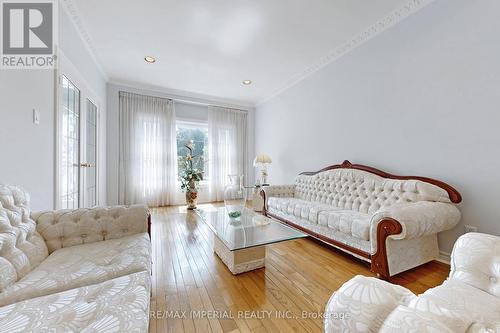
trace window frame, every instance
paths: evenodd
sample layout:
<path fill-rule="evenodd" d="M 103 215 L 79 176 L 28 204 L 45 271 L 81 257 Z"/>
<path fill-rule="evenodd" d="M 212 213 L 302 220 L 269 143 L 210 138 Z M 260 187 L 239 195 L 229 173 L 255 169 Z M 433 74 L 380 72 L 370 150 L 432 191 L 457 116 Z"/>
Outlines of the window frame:
<path fill-rule="evenodd" d="M 179 123 L 189 125 L 207 128 L 207 151 L 209 146 L 208 142 L 208 120 L 196 119 L 180 117 L 176 117 L 175 121 L 176 131 L 176 156 L 177 154 L 177 128 Z M 199 182 L 199 188 L 201 189 L 208 188 L 210 180 L 205 178 L 203 180 Z M 179 190 L 180 186 L 180 182 L 177 174 L 176 181 L 177 187 Z M 179 167 L 178 163 L 177 165 L 177 169 Z M 178 161 L 178 157 L 177 155 L 177 159 Z"/>

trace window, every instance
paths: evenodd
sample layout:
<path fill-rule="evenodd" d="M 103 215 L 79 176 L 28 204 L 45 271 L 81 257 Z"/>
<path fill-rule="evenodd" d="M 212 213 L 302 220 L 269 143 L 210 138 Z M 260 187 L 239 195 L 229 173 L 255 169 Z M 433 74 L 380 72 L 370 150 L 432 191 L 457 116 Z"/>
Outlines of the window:
<path fill-rule="evenodd" d="M 197 122 L 179 121 L 179 119 L 176 123 L 177 151 L 178 161 L 178 176 L 184 173 L 185 167 L 184 159 L 189 151 L 185 146 L 187 144 L 192 140 L 194 144 L 193 156 L 203 156 L 197 160 L 196 168 L 204 171 L 204 180 L 206 180 L 208 176 L 208 123 Z"/>

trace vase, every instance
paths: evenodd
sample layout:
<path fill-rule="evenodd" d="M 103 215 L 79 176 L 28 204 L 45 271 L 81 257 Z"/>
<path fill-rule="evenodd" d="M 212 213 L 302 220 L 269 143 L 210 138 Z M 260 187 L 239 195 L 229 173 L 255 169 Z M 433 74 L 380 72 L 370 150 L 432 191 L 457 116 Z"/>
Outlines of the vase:
<path fill-rule="evenodd" d="M 194 182 L 190 182 L 188 189 L 186 191 L 186 197 L 187 209 L 189 210 L 193 210 L 197 208 L 197 201 L 198 193 L 195 185 Z"/>
<path fill-rule="evenodd" d="M 225 187 L 224 194 L 224 200 L 225 208 L 227 213 L 231 219 L 239 219 L 243 212 L 244 206 L 245 208 L 247 198 L 246 191 L 243 185 L 243 175 L 229 175 L 229 179 L 230 183 Z"/>

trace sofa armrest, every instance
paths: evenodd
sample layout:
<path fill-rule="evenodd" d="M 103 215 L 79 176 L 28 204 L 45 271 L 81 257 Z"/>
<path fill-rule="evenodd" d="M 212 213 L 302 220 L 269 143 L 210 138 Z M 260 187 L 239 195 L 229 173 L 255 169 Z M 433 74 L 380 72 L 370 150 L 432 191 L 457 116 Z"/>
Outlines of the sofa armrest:
<path fill-rule="evenodd" d="M 451 256 L 451 264 L 450 279 L 457 280 L 482 290 L 500 299 L 500 272 L 499 268 L 500 258 L 500 237 L 498 236 L 480 233 L 466 233 L 458 238 L 454 246 Z"/>
<path fill-rule="evenodd" d="M 451 229 L 458 223 L 461 217 L 461 213 L 455 205 L 447 203 L 422 201 L 420 202 L 405 204 L 399 204 L 383 208 L 375 213 L 372 217 L 371 221 L 370 234 L 372 240 L 377 239 L 377 230 L 378 224 L 386 218 L 393 219 L 400 223 L 402 227 L 402 231 L 400 234 L 389 236 L 393 239 L 407 239 L 418 238 Z"/>
<path fill-rule="evenodd" d="M 295 185 L 275 185 L 271 186 L 264 186 L 260 192 L 260 194 L 263 199 L 263 214 L 266 215 L 267 211 L 267 202 L 268 198 L 273 197 L 294 197 L 295 193 Z"/>
<path fill-rule="evenodd" d="M 37 222 L 37 231 L 41 234 L 45 241 L 50 253 L 60 248 L 106 240 L 120 238 L 136 234 L 150 232 L 150 216 L 148 207 L 144 205 L 133 205 L 131 206 L 120 206 L 87 208 L 72 210 L 67 209 L 52 211 L 45 211 L 32 213 L 32 218 Z"/>
<path fill-rule="evenodd" d="M 405 288 L 400 286 L 391 284 L 375 278 L 366 277 L 358 275 L 347 282 L 336 292 L 331 297 L 326 306 L 324 316 L 324 330 L 326 333 L 347 332 L 377 332 L 382 325 L 386 317 L 396 308 L 400 305 L 407 305 L 410 301 L 416 297 L 412 292 Z"/>
<path fill-rule="evenodd" d="M 267 198 L 272 197 L 294 197 L 295 191 L 295 185 L 275 185 L 271 186 L 265 186 L 262 188 Z"/>

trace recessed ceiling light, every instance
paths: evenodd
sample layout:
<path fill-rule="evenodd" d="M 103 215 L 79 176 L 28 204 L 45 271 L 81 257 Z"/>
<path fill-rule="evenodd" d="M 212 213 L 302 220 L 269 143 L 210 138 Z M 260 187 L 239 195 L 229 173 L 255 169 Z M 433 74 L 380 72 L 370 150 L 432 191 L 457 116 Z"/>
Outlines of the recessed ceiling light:
<path fill-rule="evenodd" d="M 249 85 L 253 83 L 252 82 L 251 80 L 243 80 L 243 84 L 245 85 Z"/>
<path fill-rule="evenodd" d="M 151 56 L 147 56 L 143 59 L 148 63 L 155 63 L 156 61 L 157 60 L 153 57 Z"/>

